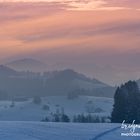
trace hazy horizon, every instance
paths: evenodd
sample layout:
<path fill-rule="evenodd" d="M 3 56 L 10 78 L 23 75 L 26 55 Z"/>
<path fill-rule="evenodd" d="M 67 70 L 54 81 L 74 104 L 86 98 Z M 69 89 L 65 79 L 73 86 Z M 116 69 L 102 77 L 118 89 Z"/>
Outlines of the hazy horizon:
<path fill-rule="evenodd" d="M 132 1 L 128 0 L 117 1 L 113 0 L 83 0 L 79 1 L 75 0 L 39 0 L 43 2 L 38 2 L 38 0 L 33 0 L 29 2 L 20 0 L 0 0 L 0 26 L 1 24 L 0 33 L 0 63 L 5 63 L 13 60 L 27 58 L 34 58 L 43 62 L 55 69 L 71 68 L 88 76 L 96 78 L 104 82 L 115 85 L 131 79 L 140 79 L 140 66 L 139 62 L 140 56 L 140 50 L 139 46 L 140 42 L 140 2 L 136 0 Z"/>

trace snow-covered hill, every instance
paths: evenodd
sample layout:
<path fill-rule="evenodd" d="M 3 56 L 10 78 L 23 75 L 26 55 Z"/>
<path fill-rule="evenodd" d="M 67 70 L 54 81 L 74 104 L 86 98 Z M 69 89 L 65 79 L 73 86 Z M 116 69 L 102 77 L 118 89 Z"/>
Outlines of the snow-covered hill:
<path fill-rule="evenodd" d="M 120 128 L 121 124 L 97 124 L 90 124 L 70 123 L 55 123 L 27 122 L 0 122 L 0 139 L 3 140 L 139 140 L 139 137 L 125 137 L 121 136 L 122 129 Z"/>
<path fill-rule="evenodd" d="M 61 114 L 62 109 L 68 115 L 72 117 L 77 114 L 82 114 L 82 113 L 86 114 L 90 113 L 94 115 L 109 116 L 110 116 L 111 110 L 112 112 L 113 99 L 109 98 L 98 97 L 86 96 L 81 96 L 77 98 L 73 99 L 69 99 L 65 96 L 50 96 L 42 98 L 41 104 L 35 104 L 33 103 L 33 99 L 27 100 L 29 101 L 19 102 L 14 102 L 14 107 L 11 107 L 12 103 L 12 101 L 0 101 L 0 120 L 11 121 L 40 121 L 52 113 L 60 112 Z"/>

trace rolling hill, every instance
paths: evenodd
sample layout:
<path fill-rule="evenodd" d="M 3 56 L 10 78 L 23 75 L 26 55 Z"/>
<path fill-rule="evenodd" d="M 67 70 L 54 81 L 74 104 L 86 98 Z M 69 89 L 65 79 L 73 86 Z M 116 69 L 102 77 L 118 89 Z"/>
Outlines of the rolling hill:
<path fill-rule="evenodd" d="M 61 95 L 65 95 L 65 93 L 68 93 L 73 92 L 78 89 L 81 90 L 78 92 L 82 92 L 80 94 L 84 95 L 88 95 L 104 97 L 113 97 L 115 90 L 115 88 L 108 85 L 98 80 L 89 78 L 82 74 L 76 72 L 70 69 L 65 69 L 67 70 L 57 71 L 49 73 L 46 74 L 47 79 L 46 80 L 46 85 L 48 92 L 49 92 L 55 95 L 55 93 L 57 93 Z"/>
<path fill-rule="evenodd" d="M 96 79 L 92 79 L 70 69 L 67 69 L 58 71 L 46 72 L 42 74 L 41 73 L 25 71 L 17 71 L 9 67 L 1 65 L 0 68 L 0 90 L 5 91 L 10 97 L 11 98 L 15 96 L 23 96 L 27 97 L 42 96 L 49 96 L 47 95 L 54 96 L 60 96 L 64 95 L 75 94 L 75 92 L 79 95 L 86 95 L 102 97 L 110 97 L 112 98 L 114 94 L 115 88 L 108 85 Z"/>

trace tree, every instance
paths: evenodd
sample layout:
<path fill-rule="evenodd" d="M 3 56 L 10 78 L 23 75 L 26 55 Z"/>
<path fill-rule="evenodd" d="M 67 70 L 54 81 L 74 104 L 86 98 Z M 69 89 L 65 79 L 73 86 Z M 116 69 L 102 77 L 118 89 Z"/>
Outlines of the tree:
<path fill-rule="evenodd" d="M 73 122 L 77 122 L 77 116 L 75 114 L 73 117 Z"/>
<path fill-rule="evenodd" d="M 62 114 L 61 119 L 62 122 L 70 122 L 70 121 L 69 117 L 65 114 Z"/>
<path fill-rule="evenodd" d="M 136 121 L 134 122 L 140 123 L 140 117 L 139 119 L 140 111 L 140 93 L 137 83 L 134 81 L 130 81 L 121 86 L 117 88 L 116 93 L 115 91 L 114 102 L 113 111 L 111 117 L 111 122 L 116 123 L 122 123 L 124 119 L 127 123 L 132 123 L 134 119 Z"/>
<path fill-rule="evenodd" d="M 13 99 L 12 102 L 10 106 L 11 108 L 15 107 L 15 103 Z"/>
<path fill-rule="evenodd" d="M 46 118 L 41 120 L 43 122 L 50 122 L 49 118 L 48 117 L 44 117 Z"/>
<path fill-rule="evenodd" d="M 36 104 L 41 104 L 41 98 L 39 96 L 35 96 L 33 99 L 33 103 Z"/>
<path fill-rule="evenodd" d="M 43 105 L 42 109 L 45 110 L 49 111 L 50 109 L 49 105 Z"/>
<path fill-rule="evenodd" d="M 54 114 L 54 122 L 60 122 L 60 119 L 58 114 Z"/>
<path fill-rule="evenodd" d="M 113 109 L 111 121 L 113 122 L 120 123 L 124 120 L 126 112 L 125 107 L 126 107 L 125 98 L 124 91 L 118 87 L 115 94 L 114 99 L 114 107 L 113 105 L 114 108 Z"/>

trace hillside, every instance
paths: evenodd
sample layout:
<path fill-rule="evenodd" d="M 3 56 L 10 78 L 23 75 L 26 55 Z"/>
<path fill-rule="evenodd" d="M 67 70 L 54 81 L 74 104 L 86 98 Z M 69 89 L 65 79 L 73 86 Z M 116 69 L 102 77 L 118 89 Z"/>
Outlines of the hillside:
<path fill-rule="evenodd" d="M 80 93 L 80 94 L 85 95 L 89 95 L 103 97 L 113 97 L 115 89 L 115 88 L 108 85 L 96 79 L 92 79 L 87 77 L 84 75 L 74 71 L 70 69 L 65 69 L 67 70 L 57 71 L 46 73 L 46 85 L 47 91 L 48 93 L 52 93 L 54 95 L 58 94 L 56 95 L 65 95 L 66 93 L 68 94 L 72 92 L 74 92 L 78 89 Z"/>
<path fill-rule="evenodd" d="M 59 96 L 73 94 L 84 95 L 88 95 L 102 97 L 110 97 L 112 98 L 114 94 L 115 88 L 108 85 L 96 79 L 92 79 L 87 77 L 84 75 L 69 69 L 58 71 L 46 72 L 42 74 L 28 71 L 26 72 L 22 72 L 14 70 L 6 66 L 0 66 L 0 90 L 4 91 L 5 92 L 9 95 L 9 98 L 12 98 L 16 96 L 24 96 L 28 98 L 30 97 L 39 96 L 45 96 L 49 95 L 54 96 Z"/>
<path fill-rule="evenodd" d="M 13 69 L 3 65 L 0 65 L 0 77 L 4 77 L 17 76 L 18 74 L 18 72 Z"/>

